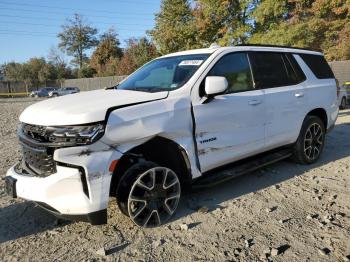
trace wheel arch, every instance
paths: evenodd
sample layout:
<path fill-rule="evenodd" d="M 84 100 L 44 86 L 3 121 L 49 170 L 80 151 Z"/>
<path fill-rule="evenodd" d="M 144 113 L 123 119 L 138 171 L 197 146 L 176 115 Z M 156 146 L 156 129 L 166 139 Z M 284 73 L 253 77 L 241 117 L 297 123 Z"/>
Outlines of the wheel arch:
<path fill-rule="evenodd" d="M 124 153 L 122 157 L 119 160 L 113 173 L 110 188 L 110 195 L 114 196 L 116 192 L 118 185 L 127 169 L 133 165 L 141 161 L 149 161 L 154 162 L 161 166 L 167 167 L 173 170 L 179 177 L 181 184 L 184 189 L 189 188 L 192 180 L 191 165 L 187 154 L 184 148 L 176 142 L 170 139 L 161 136 L 157 136 L 141 144 L 136 146 Z"/>
<path fill-rule="evenodd" d="M 315 116 L 320 118 L 323 123 L 326 130 L 327 130 L 328 124 L 328 118 L 327 111 L 325 109 L 321 108 L 317 108 L 312 110 L 305 116 Z"/>

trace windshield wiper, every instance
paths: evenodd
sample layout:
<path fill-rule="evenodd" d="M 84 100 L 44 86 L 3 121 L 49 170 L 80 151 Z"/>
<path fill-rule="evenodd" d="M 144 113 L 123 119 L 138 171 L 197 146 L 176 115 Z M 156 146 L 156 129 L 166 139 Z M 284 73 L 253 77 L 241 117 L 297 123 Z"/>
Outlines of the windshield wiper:
<path fill-rule="evenodd" d="M 153 87 L 139 87 L 135 88 L 127 88 L 123 90 L 127 90 L 134 91 L 145 92 L 154 92 L 169 91 L 169 88 Z"/>
<path fill-rule="evenodd" d="M 108 86 L 104 87 L 104 91 L 105 90 L 117 89 L 118 85 L 119 87 L 119 82 L 118 84 L 112 86 Z"/>

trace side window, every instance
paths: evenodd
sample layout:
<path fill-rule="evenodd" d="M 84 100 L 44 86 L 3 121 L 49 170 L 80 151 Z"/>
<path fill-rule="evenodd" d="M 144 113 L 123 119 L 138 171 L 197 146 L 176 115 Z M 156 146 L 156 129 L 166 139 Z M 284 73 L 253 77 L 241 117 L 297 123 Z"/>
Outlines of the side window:
<path fill-rule="evenodd" d="M 226 55 L 219 60 L 210 71 L 207 76 L 223 76 L 227 78 L 228 84 L 228 89 L 227 93 L 231 93 L 236 92 L 252 90 L 253 86 L 250 68 L 248 59 L 246 53 L 233 53 Z"/>
<path fill-rule="evenodd" d="M 334 78 L 334 75 L 330 67 L 323 56 L 321 55 L 303 54 L 299 54 L 300 56 L 311 70 L 318 79 L 325 79 Z"/>
<path fill-rule="evenodd" d="M 285 56 L 291 65 L 296 76 L 298 83 L 300 83 L 306 80 L 306 77 L 303 71 L 293 55 L 294 54 L 288 53 L 286 53 Z"/>
<path fill-rule="evenodd" d="M 254 77 L 254 80 L 257 88 L 261 89 L 285 86 L 294 85 L 300 82 L 290 62 L 285 54 L 272 52 L 253 52 L 249 54 L 249 55 Z"/>

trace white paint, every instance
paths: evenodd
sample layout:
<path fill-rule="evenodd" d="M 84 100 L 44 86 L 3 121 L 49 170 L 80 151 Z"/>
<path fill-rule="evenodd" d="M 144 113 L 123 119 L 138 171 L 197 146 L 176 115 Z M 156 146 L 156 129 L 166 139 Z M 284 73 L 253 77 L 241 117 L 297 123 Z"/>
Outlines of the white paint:
<path fill-rule="evenodd" d="M 7 175 L 17 179 L 17 196 L 30 200 L 44 202 L 65 214 L 84 214 L 107 208 L 111 175 L 108 168 L 113 160 L 120 159 L 125 152 L 157 136 L 172 140 L 184 149 L 189 159 L 193 178 L 200 176 L 205 171 L 267 150 L 279 146 L 295 142 L 300 131 L 301 124 L 306 114 L 314 108 L 325 108 L 328 118 L 327 128 L 334 124 L 338 113 L 338 104 L 334 80 L 318 80 L 298 55 L 294 56 L 306 75 L 307 81 L 299 85 L 218 95 L 208 103 L 203 103 L 203 98 L 199 96 L 199 89 L 208 72 L 219 59 L 226 54 L 237 51 L 264 51 L 295 52 L 295 50 L 286 48 L 254 47 L 246 47 L 242 46 L 193 50 L 171 54 L 164 57 L 191 54 L 212 54 L 206 61 L 202 62 L 199 68 L 189 81 L 179 89 L 169 92 L 152 93 L 120 90 L 102 90 L 85 92 L 43 101 L 29 107 L 20 115 L 20 121 L 30 124 L 48 126 L 76 125 L 101 121 L 105 120 L 107 110 L 113 107 L 121 107 L 111 112 L 107 122 L 104 136 L 93 145 L 57 149 L 54 154 L 55 161 L 82 167 L 86 173 L 90 198 L 84 194 L 78 169 L 58 166 L 57 173 L 44 178 L 24 176 L 15 172 L 14 167 L 8 170 Z M 192 105 L 196 127 L 195 142 L 193 138 L 193 130 L 194 124 L 191 114 Z M 298 53 L 320 53 L 303 50 L 297 50 Z M 197 165 L 197 156 L 200 164 L 200 170 Z M 199 149 L 196 153 L 196 143 Z"/>
<path fill-rule="evenodd" d="M 228 87 L 228 83 L 226 78 L 225 77 L 215 76 L 210 76 L 205 78 L 205 90 L 207 95 L 214 95 L 222 93 L 226 91 Z"/>
<path fill-rule="evenodd" d="M 169 92 L 150 93 L 122 90 L 97 90 L 93 91 L 83 92 L 66 96 L 45 100 L 32 105 L 26 108 L 20 117 L 20 121 L 28 124 L 49 126 L 72 125 L 84 124 L 101 121 L 105 119 L 106 112 L 108 108 L 113 107 L 165 98 Z"/>

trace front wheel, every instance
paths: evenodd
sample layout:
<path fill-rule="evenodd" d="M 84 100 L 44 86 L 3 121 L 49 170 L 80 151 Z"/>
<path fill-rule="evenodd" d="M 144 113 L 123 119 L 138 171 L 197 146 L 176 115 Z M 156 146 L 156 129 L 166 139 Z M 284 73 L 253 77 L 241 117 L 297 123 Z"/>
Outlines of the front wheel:
<path fill-rule="evenodd" d="M 152 162 L 141 162 L 131 167 L 124 175 L 117 189 L 117 202 L 122 212 L 128 216 L 137 225 L 143 227 L 157 227 L 167 222 L 175 212 L 177 208 L 181 194 L 181 187 L 179 179 L 176 173 L 170 169 L 165 167 L 161 167 Z"/>
<path fill-rule="evenodd" d="M 307 116 L 304 121 L 298 138 L 294 146 L 293 159 L 297 162 L 301 164 L 311 164 L 317 161 L 322 153 L 325 141 L 325 127 L 322 121 L 319 117 L 315 116 Z"/>

